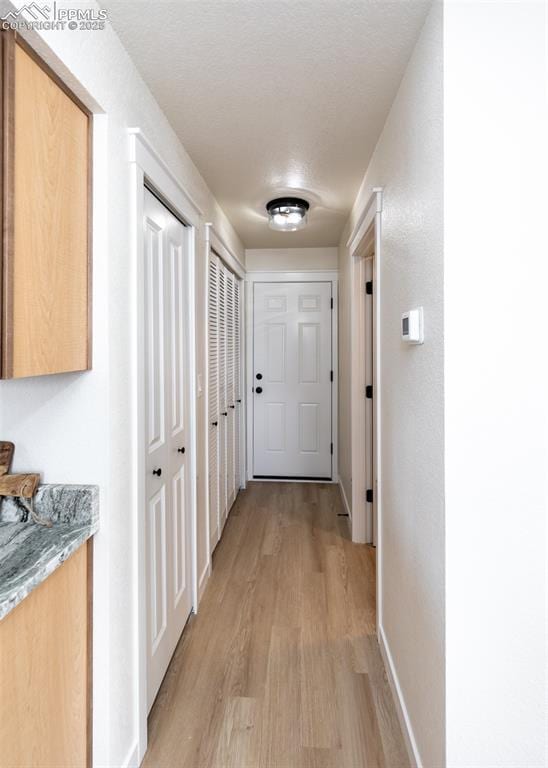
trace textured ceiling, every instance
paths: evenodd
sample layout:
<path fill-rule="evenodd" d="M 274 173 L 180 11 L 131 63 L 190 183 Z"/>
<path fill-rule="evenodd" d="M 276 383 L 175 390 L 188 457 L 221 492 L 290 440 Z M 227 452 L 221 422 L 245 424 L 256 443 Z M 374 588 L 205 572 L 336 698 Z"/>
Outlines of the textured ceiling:
<path fill-rule="evenodd" d="M 106 0 L 100 4 L 107 9 L 113 26 L 212 191 L 248 248 L 336 246 L 431 1 L 414 0 L 370 2 L 366 0 L 180 0 L 176 2 Z M 268 229 L 264 206 L 267 200 L 288 192 L 306 197 L 311 203 L 308 228 L 296 233 L 276 233 Z"/>

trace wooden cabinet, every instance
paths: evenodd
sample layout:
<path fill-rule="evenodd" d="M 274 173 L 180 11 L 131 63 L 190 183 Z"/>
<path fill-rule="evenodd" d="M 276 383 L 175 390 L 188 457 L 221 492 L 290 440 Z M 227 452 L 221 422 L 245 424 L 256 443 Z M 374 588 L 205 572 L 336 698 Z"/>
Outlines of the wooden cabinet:
<path fill-rule="evenodd" d="M 78 100 L 35 54 L 13 32 L 3 32 L 1 37 L 2 87 L 2 211 L 1 370 L 2 379 L 84 370 L 91 368 L 90 317 L 91 295 L 90 274 L 91 116 Z"/>
<path fill-rule="evenodd" d="M 91 541 L 81 547 L 0 622 L 0 768 L 43 768 L 48 765 L 57 768 L 90 768 L 91 759 Z"/>

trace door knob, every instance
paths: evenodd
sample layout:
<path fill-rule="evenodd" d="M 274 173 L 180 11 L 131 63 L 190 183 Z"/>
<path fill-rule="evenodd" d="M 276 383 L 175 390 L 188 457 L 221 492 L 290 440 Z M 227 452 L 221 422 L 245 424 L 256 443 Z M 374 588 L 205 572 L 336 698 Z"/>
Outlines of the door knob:
<path fill-rule="evenodd" d="M 162 469 L 160 468 L 156 469 L 155 468 L 152 472 L 152 474 L 158 476 L 159 478 L 162 474 Z"/>
<path fill-rule="evenodd" d="M 229 407 L 232 409 L 236 408 L 235 407 L 235 405 L 230 405 Z"/>
<path fill-rule="evenodd" d="M 262 387 L 258 386 L 260 387 L 256 387 L 255 392 L 256 390 L 257 395 L 258 394 L 262 393 Z"/>
<path fill-rule="evenodd" d="M 256 375 L 256 379 L 259 380 L 260 380 L 264 377 L 263 376 L 261 373 L 257 373 Z"/>
<path fill-rule="evenodd" d="M 181 447 L 177 449 L 177 453 L 178 452 L 182 454 L 186 453 L 185 452 L 185 447 Z"/>
<path fill-rule="evenodd" d="M 240 403 L 243 401 L 241 399 L 236 399 L 238 400 L 235 402 Z"/>
<path fill-rule="evenodd" d="M 226 416 L 229 414 L 226 412 L 222 412 L 221 415 Z"/>
<path fill-rule="evenodd" d="M 215 421 L 211 423 L 213 427 L 214 425 L 215 427 L 218 426 L 218 421 Z"/>

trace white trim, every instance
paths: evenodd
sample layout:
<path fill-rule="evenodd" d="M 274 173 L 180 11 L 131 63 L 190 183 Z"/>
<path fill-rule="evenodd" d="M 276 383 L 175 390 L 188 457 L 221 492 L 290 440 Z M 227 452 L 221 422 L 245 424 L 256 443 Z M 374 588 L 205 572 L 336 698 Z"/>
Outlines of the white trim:
<path fill-rule="evenodd" d="M 206 232 L 206 236 L 209 242 L 209 246 L 220 256 L 225 263 L 239 278 L 243 280 L 246 274 L 245 269 L 242 263 L 228 246 L 214 227 L 212 223 L 208 222 L 205 224 Z"/>
<path fill-rule="evenodd" d="M 246 303 L 246 373 L 244 395 L 246 401 L 247 451 L 246 464 L 248 481 L 253 481 L 253 401 L 250 396 L 253 385 L 253 373 L 251 363 L 253 344 L 253 287 L 255 282 L 331 282 L 332 286 L 333 309 L 332 316 L 332 366 L 333 370 L 332 405 L 332 437 L 333 443 L 332 476 L 331 483 L 336 485 L 339 481 L 338 462 L 338 270 L 273 271 L 268 271 L 253 270 L 246 273 L 245 283 Z M 286 482 L 316 482 L 290 479 Z M 267 482 L 262 477 L 261 482 Z"/>
<path fill-rule="evenodd" d="M 246 272 L 246 280 L 250 282 L 305 282 L 338 281 L 338 270 L 309 270 L 291 271 L 287 270 L 279 271 L 271 271 L 251 270 Z"/>
<path fill-rule="evenodd" d="M 343 505 L 347 514 L 348 514 L 349 522 L 351 522 L 352 518 L 352 511 L 347 499 L 345 491 L 342 482 L 339 482 L 339 484 L 341 495 L 343 501 Z"/>
<path fill-rule="evenodd" d="M 392 656 L 383 626 L 379 623 L 378 628 L 378 635 L 379 645 L 397 713 L 409 758 L 412 768 L 423 768 L 423 765 L 404 697 L 401 688 Z"/>
<path fill-rule="evenodd" d="M 257 268 L 248 271 L 248 274 L 264 275 L 265 273 L 269 274 L 284 275 L 291 274 L 289 275 L 298 274 L 318 274 L 324 273 L 327 271 L 335 272 L 339 273 L 337 269 L 330 270 L 320 269 L 305 269 L 298 272 L 290 271 L 282 269 L 278 270 Z"/>
<path fill-rule="evenodd" d="M 138 742 L 136 741 L 131 747 L 128 752 L 122 764 L 121 768 L 138 768 L 139 764 L 138 753 Z"/>
<path fill-rule="evenodd" d="M 128 128 L 130 138 L 130 162 L 134 162 L 143 168 L 147 168 L 147 175 L 152 182 L 155 177 L 163 182 L 161 192 L 169 199 L 178 199 L 178 208 L 185 218 L 194 222 L 203 215 L 203 211 L 181 183 L 149 141 L 140 128 Z M 191 225 L 199 227 L 199 222 Z"/>
<path fill-rule="evenodd" d="M 132 342 L 132 406 L 135 429 L 132 456 L 132 508 L 138 512 L 134 530 L 134 579 L 136 587 L 134 594 L 134 607 L 137 618 L 135 679 L 137 688 L 135 720 L 138 734 L 138 765 L 143 761 L 147 746 L 147 660 L 146 585 L 144 564 L 146 555 L 145 502 L 145 462 L 142 447 L 144 443 L 144 313 L 141 300 L 144 285 L 143 264 L 143 202 L 145 181 L 149 181 L 188 225 L 187 306 L 189 366 L 189 468 L 191 507 L 191 540 L 192 606 L 196 611 L 198 603 L 197 548 L 196 389 L 195 267 L 196 257 L 196 232 L 200 224 L 200 210 L 138 128 L 128 130 L 130 170 L 132 271 L 130 275 L 131 287 L 133 337 Z"/>
<path fill-rule="evenodd" d="M 202 597 L 209 580 L 212 571 L 211 560 L 211 554 L 207 563 L 200 576 L 198 586 L 198 596 L 199 602 Z"/>
<path fill-rule="evenodd" d="M 371 195 L 367 203 L 359 216 L 357 221 L 345 246 L 350 250 L 351 256 L 369 228 L 376 215 L 382 213 L 382 199 L 383 189 L 380 187 L 374 187 Z"/>
<path fill-rule="evenodd" d="M 376 475 L 374 489 L 376 500 L 377 524 L 377 578 L 376 582 L 377 610 L 377 624 L 382 625 L 382 567 L 383 555 L 382 504 L 382 479 L 381 448 L 382 434 L 381 411 L 382 392 L 381 383 L 381 328 L 382 274 L 381 232 L 383 203 L 382 188 L 374 188 L 348 242 L 351 275 L 354 275 L 357 259 L 364 242 L 373 234 L 374 240 L 374 264 L 375 284 L 374 307 L 375 319 L 375 379 L 373 383 L 375 396 L 374 401 L 376 429 L 375 462 Z M 352 440 L 352 535 L 353 541 L 365 541 L 366 524 L 365 515 L 365 504 L 355 504 L 356 494 L 360 492 L 361 486 L 359 479 L 362 468 L 360 463 L 364 457 L 355 454 L 354 445 L 356 435 L 354 426 Z M 351 424 L 360 423 L 355 421 L 356 414 L 360 414 L 363 409 L 363 393 L 352 384 L 355 380 L 355 373 L 351 371 Z M 356 295 L 352 284 L 351 289 L 351 348 L 354 349 L 361 326 L 355 316 L 360 313 L 360 308 L 355 305 Z"/>

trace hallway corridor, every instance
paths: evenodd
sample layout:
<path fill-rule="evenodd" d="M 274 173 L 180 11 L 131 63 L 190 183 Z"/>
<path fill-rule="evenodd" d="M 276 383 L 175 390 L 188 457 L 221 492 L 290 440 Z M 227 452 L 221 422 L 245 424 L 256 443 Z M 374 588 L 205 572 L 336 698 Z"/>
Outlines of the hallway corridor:
<path fill-rule="evenodd" d="M 192 616 L 176 651 L 149 718 L 149 748 L 143 765 L 147 768 L 399 768 L 409 764 L 375 635 L 375 556 L 373 548 L 351 544 L 337 485 L 253 482 L 238 497 L 213 560 L 213 571 L 197 616 Z"/>

